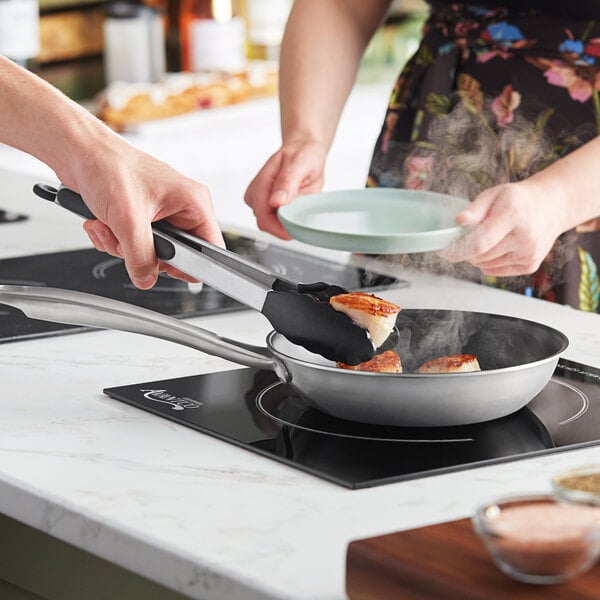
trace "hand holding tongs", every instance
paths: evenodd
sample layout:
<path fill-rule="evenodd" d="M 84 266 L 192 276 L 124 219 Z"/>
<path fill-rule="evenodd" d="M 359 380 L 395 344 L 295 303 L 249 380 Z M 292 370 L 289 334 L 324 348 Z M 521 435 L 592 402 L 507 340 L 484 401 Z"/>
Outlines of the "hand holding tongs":
<path fill-rule="evenodd" d="M 259 265 L 174 227 L 165 221 L 159 221 L 152 224 L 155 249 L 158 258 L 183 272 L 201 280 L 222 293 L 262 313 L 276 330 L 292 342 L 329 359 L 353 365 L 373 358 L 376 350 L 366 329 L 357 325 L 346 315 L 332 308 L 328 300 L 333 296 L 347 292 L 344 288 L 322 282 L 307 284 L 294 282 L 271 272 Z M 35 194 L 60 206 L 86 219 L 96 218 L 85 204 L 81 196 L 72 190 L 62 186 L 58 189 L 42 184 L 36 184 L 33 189 Z"/>

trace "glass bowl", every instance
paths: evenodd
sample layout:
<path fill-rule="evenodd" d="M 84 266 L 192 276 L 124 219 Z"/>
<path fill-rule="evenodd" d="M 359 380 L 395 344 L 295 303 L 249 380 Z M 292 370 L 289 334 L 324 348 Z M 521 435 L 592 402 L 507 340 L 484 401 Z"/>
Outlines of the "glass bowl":
<path fill-rule="evenodd" d="M 596 561 L 600 553 L 600 508 L 573 504 L 561 503 L 552 494 L 529 494 L 501 498 L 480 506 L 472 518 L 474 529 L 483 541 L 495 564 L 506 574 L 517 580 L 528 583 L 543 584 L 561 583 L 589 569 Z"/>
<path fill-rule="evenodd" d="M 600 465 L 588 465 L 562 472 L 553 477 L 552 484 L 554 494 L 560 501 L 576 503 L 600 507 Z"/>

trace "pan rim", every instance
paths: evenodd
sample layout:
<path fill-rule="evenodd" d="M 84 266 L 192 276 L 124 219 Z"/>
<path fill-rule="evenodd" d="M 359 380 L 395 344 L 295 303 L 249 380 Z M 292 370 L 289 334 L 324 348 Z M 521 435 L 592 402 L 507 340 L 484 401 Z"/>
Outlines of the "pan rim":
<path fill-rule="evenodd" d="M 512 366 L 478 371 L 453 373 L 420 373 L 416 372 L 398 373 L 382 373 L 366 371 L 347 370 L 341 369 L 334 365 L 325 365 L 292 356 L 276 348 L 272 340 L 276 337 L 286 338 L 281 334 L 273 329 L 267 336 L 266 342 L 270 351 L 278 357 L 282 357 L 284 361 L 288 361 L 315 369 L 337 373 L 342 372 L 351 376 L 365 376 L 410 379 L 423 379 L 451 377 L 451 379 L 482 376 L 497 373 L 512 372 L 531 368 L 536 365 L 540 365 L 551 361 L 563 354 L 570 344 L 568 337 L 561 331 L 551 326 L 528 319 L 502 314 L 439 308 L 416 309 L 412 308 L 402 309 L 401 313 L 406 311 L 449 312 L 488 316 L 496 318 L 516 320 L 541 328 L 553 333 L 560 341 L 560 348 L 553 353 L 541 359 Z"/>

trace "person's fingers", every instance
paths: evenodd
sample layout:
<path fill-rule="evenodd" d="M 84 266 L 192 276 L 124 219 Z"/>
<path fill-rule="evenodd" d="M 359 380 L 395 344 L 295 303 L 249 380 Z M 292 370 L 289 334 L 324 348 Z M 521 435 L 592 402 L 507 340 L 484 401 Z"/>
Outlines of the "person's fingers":
<path fill-rule="evenodd" d="M 494 204 L 488 211 L 484 219 L 480 224 L 475 226 L 471 231 L 443 250 L 439 252 L 440 256 L 451 262 L 461 262 L 465 261 L 472 262 L 483 255 L 489 252 L 510 234 L 514 227 L 514 223 L 510 216 L 502 213 L 501 209 L 496 209 Z"/>
<path fill-rule="evenodd" d="M 244 199 L 246 204 L 251 207 L 255 216 L 258 228 L 272 234 L 282 239 L 291 239 L 277 218 L 277 207 L 270 206 L 269 199 L 272 192 L 272 187 L 275 180 L 281 164 L 281 153 L 279 152 L 270 158 L 249 185 L 244 195 Z"/>
<path fill-rule="evenodd" d="M 115 249 L 121 252 L 125 260 L 125 265 L 131 279 L 135 286 L 141 289 L 148 289 L 155 284 L 158 274 L 158 261 L 155 255 L 152 232 L 149 219 L 131 212 L 131 206 L 114 218 L 112 222 L 108 224 L 118 241 Z"/>
<path fill-rule="evenodd" d="M 515 267 L 520 266 L 521 260 L 513 253 L 508 251 L 488 260 L 478 260 L 472 264 L 487 273 L 489 269 L 495 270 Z"/>
<path fill-rule="evenodd" d="M 117 241 L 115 237 L 112 233 L 109 228 L 102 223 L 96 220 L 89 220 L 84 223 L 83 227 L 97 250 L 108 253 L 114 256 L 121 256 L 116 252 Z"/>
<path fill-rule="evenodd" d="M 499 277 L 513 277 L 529 275 L 535 272 L 538 268 L 530 268 L 529 266 L 521 264 L 513 264 L 510 258 L 507 257 L 505 263 L 504 259 L 498 260 L 495 264 L 491 263 L 482 267 L 478 267 L 484 274 Z"/>
<path fill-rule="evenodd" d="M 326 153 L 326 149 L 319 143 L 301 141 L 288 144 L 271 156 L 247 188 L 244 198 L 246 203 L 251 207 L 255 215 L 258 227 L 282 239 L 292 239 L 278 219 L 278 209 L 283 206 L 292 202 L 297 195 L 302 194 L 312 193 L 321 189 L 323 181 L 323 172 Z"/>
<path fill-rule="evenodd" d="M 272 192 L 272 187 L 281 166 L 282 158 L 281 152 L 278 152 L 270 157 L 265 164 L 250 183 L 245 193 L 244 198 L 245 202 L 256 212 L 264 204 L 268 204 L 268 199 Z"/>
<path fill-rule="evenodd" d="M 257 223 L 259 227 L 282 239 L 290 240 L 292 238 L 280 221 L 277 214 L 278 209 L 290 203 L 301 193 L 310 193 L 320 188 L 321 178 L 317 177 L 315 181 L 314 167 L 305 155 L 299 154 L 288 160 L 284 160 L 272 186 L 272 191 L 269 197 L 269 207 L 261 214 L 257 214 Z"/>
<path fill-rule="evenodd" d="M 99 221 L 90 221 L 84 222 L 84 228 L 95 248 L 101 252 L 105 252 L 119 258 L 123 258 L 123 252 L 117 239 L 108 227 Z M 162 271 L 175 278 L 190 283 L 198 283 L 198 279 L 189 275 L 162 261 L 159 261 L 159 271 Z M 224 247 L 223 237 L 219 228 L 217 235 L 212 235 L 213 239 L 208 241 L 214 244 L 221 243 Z M 210 229 L 207 235 L 211 235 Z"/>
<path fill-rule="evenodd" d="M 123 254 L 130 277 L 136 286 L 145 289 L 154 285 L 159 269 L 166 272 L 171 276 L 193 284 L 199 282 L 196 278 L 156 259 L 151 228 L 148 222 L 165 219 L 174 226 L 186 231 L 215 245 L 225 247 L 224 239 L 216 217 L 209 190 L 203 184 L 187 179 L 185 185 L 175 182 L 166 186 L 166 190 L 155 201 L 159 208 L 144 227 L 143 219 L 136 219 L 135 227 L 131 230 L 131 225 L 124 231 L 129 231 L 129 238 L 119 240 L 118 248 Z M 132 245 L 126 247 L 128 239 Z"/>
<path fill-rule="evenodd" d="M 103 246 L 103 251 L 115 256 L 122 257 L 122 255 L 118 246 L 118 241 L 111 230 L 106 225 L 100 221 L 97 220 L 92 222 L 91 228 L 93 229 L 96 236 L 101 242 Z"/>
<path fill-rule="evenodd" d="M 167 273 L 170 276 L 177 279 L 190 283 L 199 283 L 198 279 L 189 275 L 162 261 L 159 261 L 159 271 Z"/>
<path fill-rule="evenodd" d="M 184 230 L 213 244 L 221 247 L 225 247 L 224 239 L 219 225 L 216 216 L 210 193 L 205 186 L 199 185 L 190 200 L 190 204 L 191 208 L 166 216 L 166 220 L 173 225 Z M 179 195 L 180 200 L 186 197 L 183 189 Z"/>
<path fill-rule="evenodd" d="M 277 182 L 277 187 L 269 197 L 269 203 L 272 208 L 278 208 L 289 203 L 295 197 L 297 188 L 300 187 L 293 181 L 288 180 Z"/>
<path fill-rule="evenodd" d="M 291 238 L 279 220 L 277 213 L 277 209 L 269 205 L 262 202 L 258 202 L 254 204 L 249 203 L 255 215 L 257 225 L 260 230 L 265 231 L 281 239 L 290 240 Z"/>
<path fill-rule="evenodd" d="M 497 193 L 492 189 L 483 192 L 469 204 L 469 206 L 455 216 L 455 221 L 458 225 L 465 226 L 480 224 L 486 217 L 497 195 Z"/>
<path fill-rule="evenodd" d="M 155 284 L 159 270 L 159 262 L 156 256 L 151 224 L 163 219 L 182 229 L 219 246 L 225 245 L 208 189 L 203 184 L 181 174 L 165 163 L 132 147 L 128 143 L 121 153 L 121 146 L 113 147 L 104 160 L 95 161 L 96 172 L 92 173 L 89 169 L 82 173 L 79 181 L 71 182 L 71 187 L 80 193 L 98 220 L 88 220 L 83 226 L 93 244 L 98 249 L 123 258 L 129 275 L 134 285 L 145 290 Z M 162 265 L 173 276 L 189 281 L 197 280 L 170 266 Z M 98 186 L 90 184 L 103 176 L 106 182 L 99 193 Z"/>
<path fill-rule="evenodd" d="M 201 210 L 199 214 L 195 214 L 193 219 L 178 214 L 167 217 L 166 220 L 172 225 L 206 241 L 217 246 L 225 247 L 225 244 L 222 232 L 214 214 L 212 212 L 209 214 Z"/>
<path fill-rule="evenodd" d="M 257 226 L 262 230 L 272 234 L 281 239 L 286 240 L 291 240 L 292 238 L 280 221 L 275 210 L 271 212 L 266 212 L 256 215 L 257 222 Z"/>
<path fill-rule="evenodd" d="M 312 182 L 315 178 L 314 166 L 311 161 L 311 156 L 305 152 L 301 152 L 290 158 L 284 159 L 275 179 L 272 185 L 272 190 L 269 199 L 269 204 L 272 208 L 276 209 L 291 202 L 299 193 L 305 182 Z"/>
<path fill-rule="evenodd" d="M 514 249 L 513 235 L 509 234 L 503 238 L 500 242 L 490 249 L 477 255 L 477 256 L 468 261 L 478 267 L 483 264 L 491 263 L 503 257 L 511 256 L 514 262 L 520 255 L 519 248 Z"/>
<path fill-rule="evenodd" d="M 216 219 L 216 215 L 211 213 L 210 218 L 204 217 L 202 223 L 193 230 L 193 234 L 211 243 L 220 247 L 225 248 L 225 241 L 220 227 Z"/>
<path fill-rule="evenodd" d="M 84 229 L 86 232 L 90 240 L 93 245 L 98 251 L 103 252 L 104 250 L 103 244 L 101 242 L 96 235 L 95 231 L 91 228 L 86 228 L 84 224 Z"/>
<path fill-rule="evenodd" d="M 473 230 L 457 240 L 449 246 L 437 252 L 441 257 L 450 262 L 462 262 L 467 261 L 471 262 L 477 257 L 490 251 L 502 238 L 501 234 L 491 239 L 488 232 L 488 228 L 483 225 L 479 225 Z"/>
<path fill-rule="evenodd" d="M 521 248 L 513 243 L 500 244 L 497 252 L 490 253 L 485 257 L 479 258 L 472 263 L 486 273 L 502 271 L 508 272 L 512 275 L 527 275 L 537 271 L 547 254 L 541 249 L 533 249 Z"/>
<path fill-rule="evenodd" d="M 273 185 L 281 165 L 281 157 L 279 154 L 272 157 L 265 165 L 249 185 L 246 191 L 244 198 L 246 204 L 252 208 L 256 219 L 257 225 L 260 229 L 285 240 L 290 240 L 291 238 L 279 220 L 277 214 L 278 206 L 273 206 L 269 201 L 272 193 Z M 275 204 L 279 204 L 276 200 Z"/>

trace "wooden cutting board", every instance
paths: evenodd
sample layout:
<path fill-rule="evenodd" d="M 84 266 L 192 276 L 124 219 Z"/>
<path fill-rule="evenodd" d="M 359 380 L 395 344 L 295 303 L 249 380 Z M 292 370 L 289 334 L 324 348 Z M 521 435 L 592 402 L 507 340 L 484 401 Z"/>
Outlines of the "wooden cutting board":
<path fill-rule="evenodd" d="M 493 564 L 483 544 L 473 531 L 470 518 L 446 523 L 354 541 L 348 545 L 346 567 L 346 590 L 350 600 L 509 600 L 598 600 L 600 596 L 600 563 L 588 572 L 560 585 L 529 585 L 515 581 L 504 574 Z"/>

